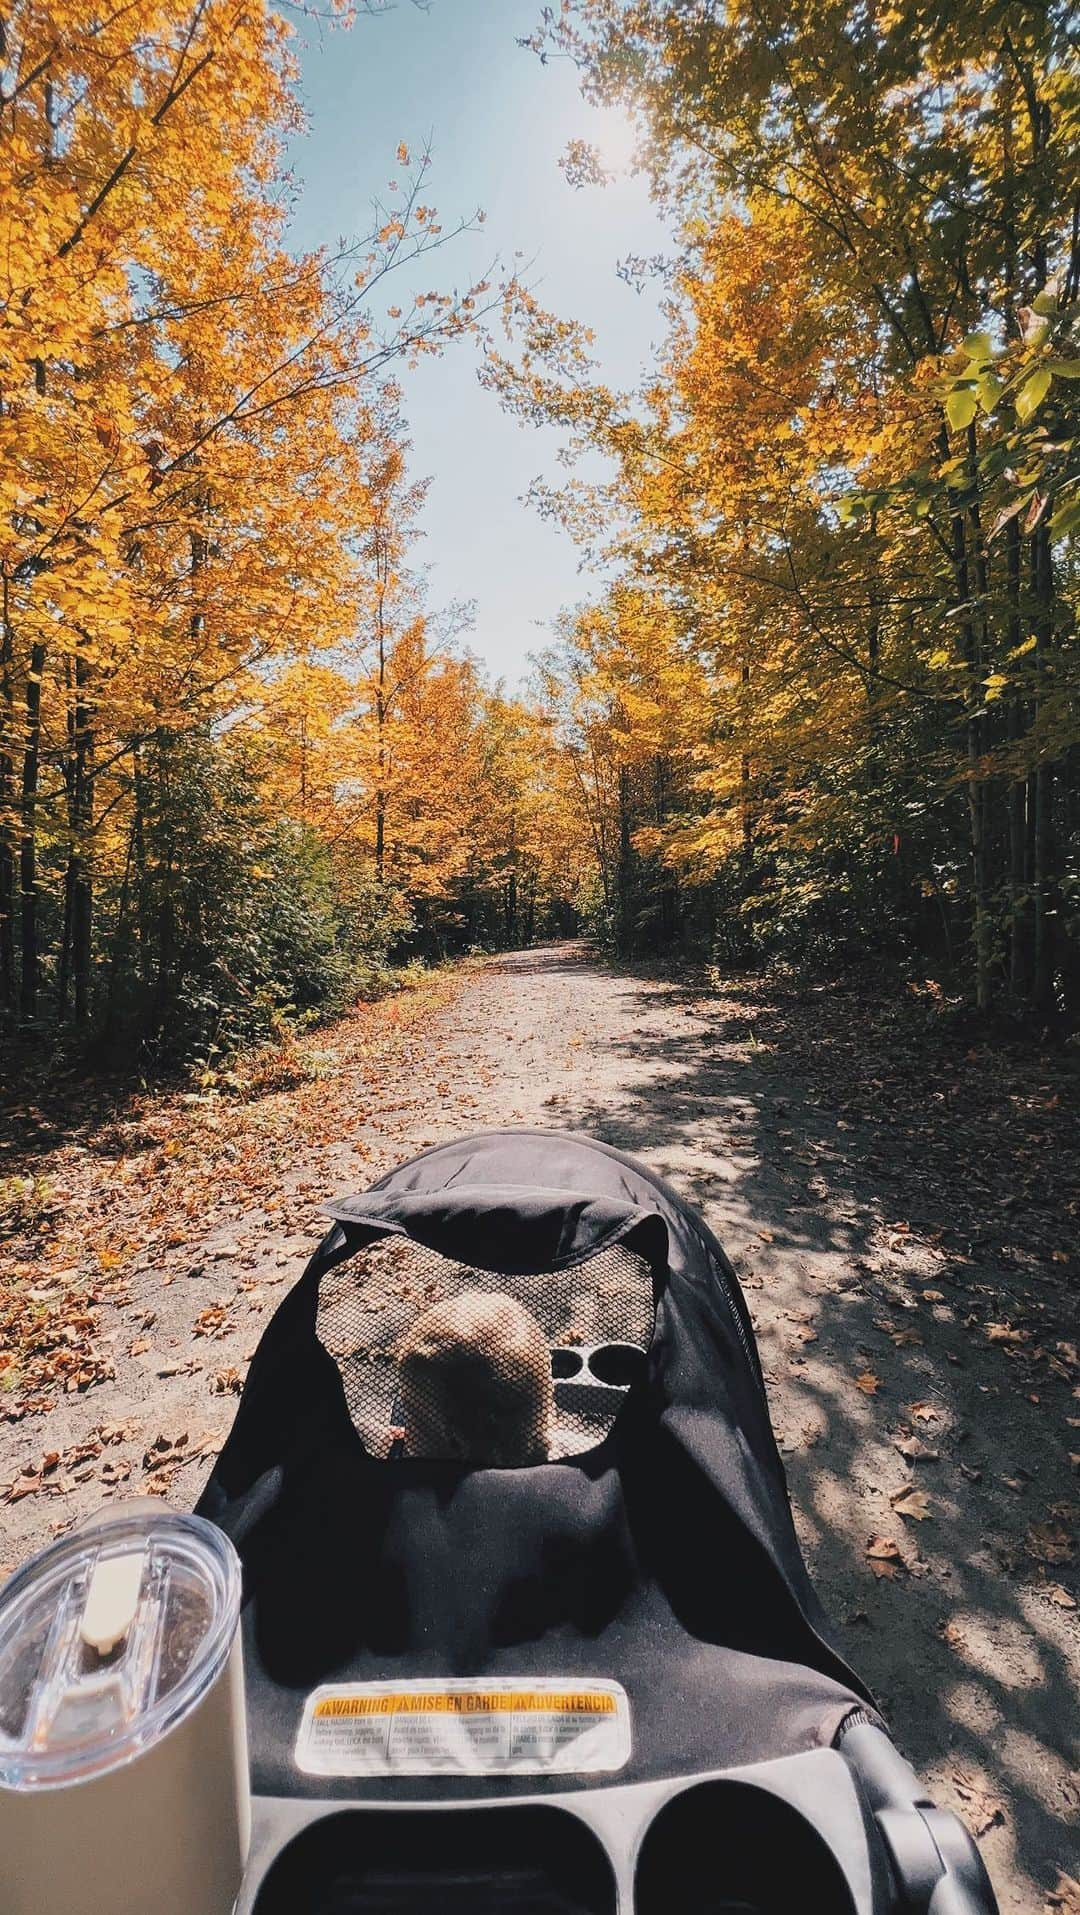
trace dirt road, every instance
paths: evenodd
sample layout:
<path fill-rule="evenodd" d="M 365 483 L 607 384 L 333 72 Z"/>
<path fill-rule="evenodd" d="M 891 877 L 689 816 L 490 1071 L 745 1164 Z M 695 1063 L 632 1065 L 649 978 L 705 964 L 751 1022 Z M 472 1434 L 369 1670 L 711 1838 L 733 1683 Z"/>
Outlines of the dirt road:
<path fill-rule="evenodd" d="M 897 1064 L 902 1044 L 839 992 L 713 992 L 605 968 L 574 946 L 508 957 L 304 1039 L 294 1077 L 256 1094 L 153 1097 L 83 1110 L 73 1132 L 62 1111 L 23 1107 L 0 1176 L 22 1175 L 8 1270 L 8 1333 L 26 1344 L 3 1398 L 13 1419 L 0 1427 L 1 1557 L 10 1564 L 108 1495 L 153 1488 L 190 1507 L 235 1406 L 235 1392 L 260 1329 L 320 1233 L 319 1205 L 428 1143 L 494 1124 L 575 1127 L 640 1155 L 701 1206 L 733 1257 L 752 1306 L 802 1539 L 820 1590 L 909 1756 L 977 1831 L 1006 1915 L 1037 1915 L 1064 1869 L 1080 1876 L 1080 1646 L 1076 1549 L 1080 1392 L 1069 1300 L 1076 1297 L 1075 1082 L 1067 1070 L 967 1046 Z"/>

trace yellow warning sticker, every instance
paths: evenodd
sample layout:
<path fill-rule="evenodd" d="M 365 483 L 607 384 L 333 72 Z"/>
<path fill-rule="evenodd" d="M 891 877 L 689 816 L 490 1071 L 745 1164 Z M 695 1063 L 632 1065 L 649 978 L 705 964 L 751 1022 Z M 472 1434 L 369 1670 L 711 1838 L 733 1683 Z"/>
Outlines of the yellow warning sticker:
<path fill-rule="evenodd" d="M 307 1697 L 295 1751 L 297 1766 L 305 1773 L 324 1776 L 535 1773 L 594 1773 L 621 1769 L 630 1755 L 629 1703 L 622 1686 L 608 1679 L 588 1681 L 518 1678 L 486 1681 L 459 1679 L 322 1686 Z"/>

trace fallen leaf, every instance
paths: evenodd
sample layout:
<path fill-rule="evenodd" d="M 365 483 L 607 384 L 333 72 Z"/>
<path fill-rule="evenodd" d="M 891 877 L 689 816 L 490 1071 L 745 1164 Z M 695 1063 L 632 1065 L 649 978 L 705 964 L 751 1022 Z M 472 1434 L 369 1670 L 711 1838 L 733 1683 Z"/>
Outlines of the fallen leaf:
<path fill-rule="evenodd" d="M 189 1438 L 186 1431 L 173 1438 L 161 1434 L 154 1439 L 143 1458 L 143 1467 L 149 1473 L 153 1473 L 175 1463 L 188 1460 L 188 1446 Z"/>
<path fill-rule="evenodd" d="M 964 1817 L 976 1838 L 984 1835 L 992 1827 L 1006 1819 L 1004 1805 L 987 1784 L 967 1771 L 953 1771 L 952 1776 L 953 1785 L 963 1804 Z"/>
<path fill-rule="evenodd" d="M 875 1576 L 879 1578 L 894 1579 L 906 1566 L 898 1546 L 894 1539 L 873 1534 L 866 1545 L 864 1553 Z"/>
<path fill-rule="evenodd" d="M 927 1402 L 918 1402 L 911 1405 L 910 1414 L 913 1419 L 924 1424 L 938 1420 L 939 1413 L 935 1406 Z"/>
<path fill-rule="evenodd" d="M 1039 1561 L 1057 1564 L 1067 1562 L 1074 1553 L 1075 1543 L 1072 1535 L 1064 1523 L 1055 1520 L 1030 1524 L 1026 1534 L 1025 1543 L 1029 1554 Z"/>
<path fill-rule="evenodd" d="M 137 1357 L 146 1353 L 151 1347 L 149 1340 L 144 1338 L 134 1340 L 131 1345 L 128 1353 L 130 1357 Z"/>
<path fill-rule="evenodd" d="M 1077 1606 L 1076 1599 L 1061 1584 L 1047 1584 L 1042 1591 L 1054 1605 L 1065 1610 L 1075 1610 Z"/>
<path fill-rule="evenodd" d="M 930 1448 L 915 1435 L 906 1432 L 894 1439 L 894 1447 L 909 1462 L 921 1461 L 934 1462 L 940 1460 L 940 1453 Z"/>
<path fill-rule="evenodd" d="M 865 1394 L 875 1396 L 881 1387 L 881 1380 L 874 1372 L 867 1371 L 862 1373 L 855 1378 L 855 1387 Z"/>
<path fill-rule="evenodd" d="M 890 1496 L 890 1502 L 896 1513 L 903 1518 L 923 1521 L 931 1518 L 931 1503 L 928 1494 L 911 1486 Z"/>
<path fill-rule="evenodd" d="M 27 1496 L 36 1494 L 41 1487 L 42 1477 L 32 1470 L 28 1470 L 8 1486 L 4 1494 L 4 1501 L 10 1504 L 17 1502 Z"/>
<path fill-rule="evenodd" d="M 1055 1888 L 1048 1893 L 1045 1909 L 1059 1915 L 1080 1915 L 1080 1882 L 1059 1868 Z"/>
<path fill-rule="evenodd" d="M 957 1650 L 963 1650 L 967 1648 L 967 1640 L 959 1626 L 955 1621 L 950 1619 L 939 1625 L 939 1633 L 944 1641 L 951 1647 Z"/>
<path fill-rule="evenodd" d="M 993 1322 L 984 1326 L 984 1335 L 987 1341 L 993 1344 L 1012 1346 L 1020 1345 L 1029 1339 L 1029 1333 L 1009 1324 Z"/>
<path fill-rule="evenodd" d="M 228 1320 L 227 1305 L 219 1302 L 206 1307 L 197 1316 L 193 1325 L 193 1334 L 199 1336 L 219 1338 L 228 1333 L 232 1326 Z"/>
<path fill-rule="evenodd" d="M 944 1293 L 934 1289 L 927 1289 L 922 1292 L 923 1301 L 933 1304 L 941 1303 L 945 1301 Z"/>

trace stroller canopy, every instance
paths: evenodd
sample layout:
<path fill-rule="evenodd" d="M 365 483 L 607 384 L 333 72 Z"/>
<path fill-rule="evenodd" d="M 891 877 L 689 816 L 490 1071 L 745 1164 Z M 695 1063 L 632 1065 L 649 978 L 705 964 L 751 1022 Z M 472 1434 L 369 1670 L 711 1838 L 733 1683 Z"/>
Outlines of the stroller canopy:
<path fill-rule="evenodd" d="M 320 1685 L 462 1678 L 621 1686 L 632 1727 L 621 1782 L 695 1773 L 826 1746 L 868 1697 L 832 1642 L 799 1552 L 745 1302 L 723 1248 L 669 1187 L 631 1159 L 581 1136 L 507 1129 L 435 1148 L 387 1175 L 369 1192 L 330 1207 L 334 1225 L 260 1340 L 233 1428 L 199 1506 L 237 1542 L 245 1572 L 245 1650 L 254 1786 L 267 1794 L 409 1795 L 410 1782 L 378 1776 L 311 1782 L 293 1754 L 307 1699 Z M 548 1461 L 510 1469 L 397 1455 L 392 1357 L 402 1330 L 431 1299 L 464 1287 L 500 1290 L 527 1304 L 553 1346 L 557 1435 Z M 446 1795 L 491 1794 L 492 1778 L 453 1774 L 438 1779 Z M 505 1774 L 500 1791 L 542 1793 L 545 1777 Z M 583 1352 L 602 1388 L 574 1390 Z"/>

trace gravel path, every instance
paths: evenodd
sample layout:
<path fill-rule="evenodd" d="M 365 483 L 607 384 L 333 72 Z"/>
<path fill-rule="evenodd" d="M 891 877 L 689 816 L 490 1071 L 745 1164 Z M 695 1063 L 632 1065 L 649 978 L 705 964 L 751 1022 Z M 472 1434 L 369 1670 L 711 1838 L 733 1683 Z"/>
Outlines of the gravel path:
<path fill-rule="evenodd" d="M 248 1099 L 159 1097 L 86 1112 L 73 1133 L 42 1109 L 24 1109 L 0 1170 L 35 1176 L 10 1268 L 51 1332 L 6 1397 L 13 1421 L 0 1426 L 0 1485 L 11 1485 L 0 1554 L 9 1564 L 109 1495 L 155 1489 L 189 1508 L 232 1416 L 237 1388 L 260 1329 L 321 1232 L 318 1206 L 430 1143 L 495 1124 L 578 1128 L 639 1155 L 698 1203 L 732 1255 L 752 1306 L 801 1536 L 818 1587 L 910 1757 L 977 1831 L 1006 1915 L 1038 1915 L 1063 1870 L 1080 1875 L 1080 1633 L 1075 1546 L 1080 1403 L 1060 1237 L 1071 1250 L 1076 1231 L 1032 1181 L 1027 1252 L 956 1221 L 985 1211 L 978 1137 L 951 1131 L 948 1103 L 926 1096 L 924 1124 L 898 1125 L 889 1082 L 871 1076 L 869 1115 L 845 1076 L 821 1072 L 832 1039 L 842 1048 L 844 1017 L 829 998 L 800 1000 L 803 1041 L 784 1048 L 767 999 L 720 995 L 602 966 L 571 945 L 507 957 L 304 1039 L 299 1080 Z M 1059 1112 L 1062 1092 L 1025 1081 L 1012 1098 Z"/>

